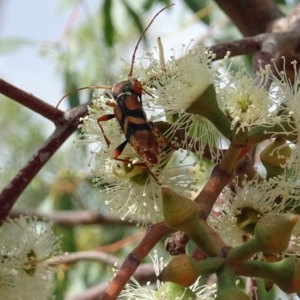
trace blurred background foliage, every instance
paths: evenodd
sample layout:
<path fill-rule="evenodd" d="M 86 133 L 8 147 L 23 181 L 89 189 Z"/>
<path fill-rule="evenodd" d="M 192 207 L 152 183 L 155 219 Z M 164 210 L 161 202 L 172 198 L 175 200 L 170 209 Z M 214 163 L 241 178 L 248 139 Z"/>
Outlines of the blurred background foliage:
<path fill-rule="evenodd" d="M 93 1 L 93 9 L 91 9 L 89 0 L 58 0 L 58 13 L 70 11 L 70 17 L 58 40 L 54 42 L 40 42 L 37 53 L 56 66 L 57 73 L 62 79 L 66 93 L 83 86 L 99 84 L 105 85 L 114 83 L 127 76 L 126 67 L 120 56 L 129 64 L 136 43 L 142 32 L 154 15 L 163 7 L 171 3 L 169 0 L 145 0 L 141 1 L 125 0 L 105 0 Z M 39 173 L 22 195 L 16 205 L 20 208 L 51 212 L 58 210 L 71 210 L 83 209 L 107 212 L 106 208 L 99 198 L 97 188 L 93 187 L 89 170 L 90 153 L 88 147 L 75 148 L 72 141 L 78 138 L 78 132 L 57 152 Z M 8 183 L 34 152 L 42 145 L 54 126 L 36 114 L 6 98 L 1 95 L 0 99 L 1 113 L 0 123 L 1 129 L 1 187 Z M 201 43 L 207 46 L 242 37 L 234 26 L 211 0 L 191 0 L 179 1 L 175 0 L 175 5 L 181 5 L 186 13 L 184 19 L 179 16 L 174 29 L 179 31 L 184 27 L 188 28 L 191 24 L 200 23 L 206 33 L 194 37 L 196 43 Z M 133 227 L 86 225 L 71 227 L 55 226 L 56 234 L 63 235 L 62 248 L 64 252 L 71 252 L 96 249 L 121 240 L 136 233 L 141 229 Z M 92 286 L 109 280 L 112 276 L 112 267 L 98 262 L 83 261 L 74 265 L 62 267 L 57 276 L 56 294 L 58 300 L 77 294 Z M 21 36 L 13 39 L 5 39 L 1 41 L 0 55 L 5 55 L 24 46 L 37 46 Z M 73 107 L 91 98 L 91 91 L 85 91 L 67 97 L 68 106 Z M 138 238 L 129 244 L 124 244 L 112 253 L 123 259 L 137 243 Z M 172 8 L 163 13 L 155 22 L 163 26 L 164 22 L 168 22 L 168 16 L 172 14 Z M 277 0 L 283 11 L 289 11 L 294 4 L 293 1 Z M 139 49 L 155 45 L 156 41 L 151 41 L 147 32 Z M 250 67 L 251 57 L 243 58 Z M 178 39 L 178 45 L 184 42 Z"/>

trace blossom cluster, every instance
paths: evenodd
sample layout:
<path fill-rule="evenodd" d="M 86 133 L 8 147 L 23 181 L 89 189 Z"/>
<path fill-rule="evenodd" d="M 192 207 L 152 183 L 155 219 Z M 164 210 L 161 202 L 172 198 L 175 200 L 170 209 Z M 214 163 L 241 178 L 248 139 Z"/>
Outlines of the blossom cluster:
<path fill-rule="evenodd" d="M 161 213 L 161 193 L 160 191 L 161 183 L 172 186 L 177 192 L 184 193 L 190 189 L 193 179 L 187 167 L 182 174 L 175 173 L 176 169 L 168 167 L 168 162 L 174 149 L 162 149 L 159 154 L 159 160 L 157 165 L 151 165 L 139 166 L 138 163 L 141 162 L 131 146 L 127 144 L 119 157 L 126 161 L 119 161 L 113 158 L 114 151 L 125 141 L 125 137 L 116 119 L 101 123 L 105 135 L 99 129 L 98 118 L 106 114 L 112 114 L 112 108 L 105 104 L 112 99 L 102 96 L 98 98 L 94 99 L 92 104 L 89 108 L 89 115 L 83 119 L 83 124 L 80 126 L 83 131 L 83 140 L 78 141 L 79 144 L 93 142 L 97 141 L 99 143 L 97 149 L 93 154 L 95 159 L 95 166 L 92 171 L 95 177 L 93 181 L 96 185 L 100 187 L 101 199 L 110 207 L 113 212 L 117 212 L 124 219 L 127 215 L 129 218 L 138 217 L 140 223 L 146 223 L 150 220 L 154 222 L 162 220 Z M 109 147 L 107 144 L 104 137 L 109 137 Z"/>
<path fill-rule="evenodd" d="M 231 163 L 225 153 L 247 150 L 260 144 L 265 148 L 261 153 L 261 162 L 265 168 L 263 178 L 258 172 L 253 176 L 235 177 L 228 187 L 225 187 L 216 202 L 208 219 L 209 226 L 215 230 L 226 245 L 233 247 L 237 247 L 255 238 L 255 226 L 263 216 L 278 216 L 284 214 L 299 214 L 300 140 L 300 106 L 299 75 L 297 63 L 293 62 L 295 73 L 293 78 L 288 78 L 285 72 L 277 69 L 275 62 L 271 65 L 261 66 L 254 76 L 247 72 L 245 65 L 241 65 L 236 72 L 231 70 L 232 66 L 226 67 L 229 55 L 216 65 L 213 61 L 216 55 L 200 46 L 188 50 L 180 58 L 173 56 L 166 62 L 161 52 L 158 59 L 154 53 L 146 52 L 144 59 L 148 62 L 133 69 L 136 77 L 123 82 L 130 85 L 123 90 L 118 87 L 94 98 L 81 125 L 82 135 L 77 144 L 97 143 L 93 156 L 95 163 L 93 168 L 94 182 L 100 190 L 100 196 L 113 212 L 142 224 L 163 221 L 161 186 L 168 186 L 171 190 L 192 200 L 201 185 L 201 171 L 205 170 L 206 160 L 210 160 L 210 165 L 234 166 L 242 156 L 240 152 L 235 156 L 239 158 Z M 141 287 L 133 278 L 133 283 L 127 285 L 121 296 L 133 299 L 156 299 L 157 295 L 151 286 Z M 300 249 L 300 224 L 294 225 L 296 218 L 292 218 L 293 231 L 291 235 L 289 248 L 283 251 L 274 251 L 278 261 L 288 256 L 298 256 Z M 153 142 L 151 148 L 142 148 L 149 133 Z M 260 260 L 266 259 L 266 253 L 256 253 L 251 259 Z M 196 287 L 192 287 L 195 299 L 203 299 Z M 139 100 L 139 106 L 130 101 L 134 98 Z M 153 152 L 156 156 L 154 164 L 151 160 Z M 162 289 L 159 281 L 155 289 Z M 143 91 L 142 100 L 137 90 Z M 209 299 L 210 294 L 204 299 Z"/>
<path fill-rule="evenodd" d="M 258 174 L 253 178 L 234 179 L 231 186 L 224 189 L 216 203 L 209 219 L 209 223 L 218 233 L 225 243 L 233 247 L 240 245 L 253 237 L 255 226 L 259 218 L 266 215 L 278 215 L 288 213 L 299 215 L 299 206 L 300 188 L 299 184 L 300 168 L 299 152 L 300 148 L 299 139 L 300 122 L 299 107 L 300 96 L 299 89 L 299 68 L 296 61 L 293 61 L 294 77 L 289 79 L 284 71 L 279 71 L 274 63 L 261 70 L 252 82 L 256 82 L 255 86 L 249 93 L 250 82 L 244 87 L 243 92 L 248 90 L 248 94 L 252 97 L 261 89 L 259 93 L 262 97 L 257 96 L 255 101 L 260 100 L 252 109 L 254 102 L 248 95 L 249 105 L 245 112 L 258 110 L 255 114 L 248 118 L 246 124 L 242 118 L 246 115 L 241 111 L 239 118 L 236 122 L 233 116 L 237 113 L 237 108 L 232 111 L 232 124 L 240 124 L 239 129 L 245 130 L 244 124 L 248 126 L 247 130 L 251 133 L 251 128 L 264 128 L 260 135 L 265 136 L 262 140 L 270 138 L 268 146 L 261 152 L 260 159 L 265 168 L 266 180 Z M 291 255 L 298 255 L 300 250 L 300 226 L 299 221 L 294 228 L 289 247 L 286 252 L 275 255 L 285 257 Z M 229 115 L 228 104 L 224 104 L 224 108 Z M 238 91 L 239 79 L 234 81 Z M 268 90 L 267 86 L 267 79 L 272 83 Z M 235 76 L 240 76 L 238 71 Z"/>
<path fill-rule="evenodd" d="M 143 133 L 137 138 L 137 142 L 133 143 L 125 137 L 125 129 L 120 127 L 131 122 L 139 129 L 138 117 L 127 115 L 126 110 L 122 111 L 118 119 L 114 118 L 116 96 L 110 91 L 95 97 L 89 108 L 89 112 L 80 125 L 83 134 L 77 144 L 98 143 L 93 153 L 95 164 L 93 168 L 94 182 L 100 189 L 101 199 L 110 207 L 111 211 L 118 213 L 122 218 L 129 217 L 142 223 L 162 221 L 160 187 L 165 184 L 179 193 L 192 198 L 199 185 L 199 171 L 204 171 L 204 160 L 208 159 L 214 164 L 222 160 L 222 147 L 236 140 L 240 145 L 254 146 L 267 139 L 280 137 L 291 150 L 291 155 L 285 158 L 281 165 L 283 173 L 290 169 L 296 170 L 296 174 L 300 172 L 299 151 L 300 147 L 298 135 L 299 127 L 299 95 L 297 81 L 297 64 L 295 63 L 295 82 L 293 86 L 287 77 L 274 66 L 261 67 L 254 77 L 247 72 L 245 66 L 241 65 L 238 71 L 234 72 L 224 67 L 228 59 L 228 54 L 218 65 L 212 62 L 215 55 L 201 46 L 188 50 L 179 58 L 173 56 L 167 61 L 155 57 L 153 53 L 146 52 L 145 57 L 147 64 L 134 68 L 135 79 L 141 85 L 144 92 L 141 106 L 145 111 L 144 121 L 158 146 L 155 150 L 158 157 L 157 163 L 151 164 L 138 154 L 139 139 L 143 140 Z M 280 157 L 280 146 L 267 155 Z M 132 91 L 124 93 L 129 96 L 139 96 Z M 102 121 L 106 114 L 108 121 Z M 275 84 L 269 88 L 271 80 Z M 134 136 L 140 129 L 130 134 Z"/>
<path fill-rule="evenodd" d="M 138 77 L 139 82 L 143 82 L 143 89 L 148 91 L 143 98 L 143 107 L 148 113 L 148 123 L 159 146 L 157 151 L 158 161 L 156 165 L 152 165 L 142 160 L 136 152 L 134 147 L 128 142 L 116 161 L 113 156 L 116 150 L 126 139 L 118 121 L 114 119 L 104 122 L 98 122 L 99 118 L 115 114 L 112 105 L 106 105 L 114 100 L 112 93 L 108 92 L 95 98 L 89 108 L 88 116 L 82 119 L 80 127 L 82 131 L 82 140 L 76 141 L 78 145 L 97 142 L 98 146 L 93 153 L 95 165 L 92 171 L 95 184 L 100 187 L 101 199 L 110 207 L 113 212 L 117 212 L 121 217 L 138 218 L 141 223 L 162 221 L 161 206 L 161 185 L 167 185 L 179 193 L 192 196 L 198 181 L 195 175 L 199 170 L 203 170 L 203 156 L 205 152 L 209 152 L 208 159 L 214 162 L 218 160 L 221 136 L 212 123 L 203 117 L 186 111 L 190 105 L 181 99 L 186 99 L 192 103 L 195 97 L 205 91 L 212 82 L 209 65 L 213 57 L 212 53 L 206 51 L 203 47 L 200 46 L 187 52 L 184 58 L 179 60 L 173 59 L 166 63 L 166 72 L 162 71 L 157 60 L 149 52 L 150 65 L 146 68 L 138 68 L 133 71 Z M 161 120 L 166 121 L 174 117 L 173 125 L 162 134 L 153 122 Z M 201 85 L 193 74 L 203 77 Z M 174 165 L 174 158 L 180 157 Z M 177 154 L 179 147 L 183 153 Z M 181 138 L 175 135 L 180 132 Z M 169 94 L 171 89 L 174 94 Z"/>
<path fill-rule="evenodd" d="M 0 289 L 1 299 L 13 300 L 16 299 L 30 299 L 34 300 L 47 299 L 52 299 L 51 297 L 54 279 L 54 269 L 46 265 L 46 260 L 55 255 L 60 254 L 60 246 L 59 239 L 53 235 L 51 224 L 38 226 L 37 220 L 30 216 L 23 216 L 13 220 L 9 219 L 0 227 L 1 251 Z"/>
<path fill-rule="evenodd" d="M 267 181 L 261 180 L 256 176 L 250 180 L 246 177 L 240 183 L 236 178 L 233 182 L 233 186 L 231 189 L 226 187 L 215 205 L 208 222 L 211 227 L 214 228 L 226 244 L 235 247 L 240 245 L 252 238 L 256 224 L 261 217 L 271 215 L 278 215 L 286 213 L 297 213 L 297 208 L 299 205 L 297 201 L 300 196 L 300 190 L 295 182 L 295 178 L 288 176 L 277 176 Z M 300 242 L 299 237 L 300 224 L 294 228 L 291 244 L 290 254 L 298 254 L 300 250 Z M 290 255 L 286 252 L 279 255 L 285 256 Z"/>

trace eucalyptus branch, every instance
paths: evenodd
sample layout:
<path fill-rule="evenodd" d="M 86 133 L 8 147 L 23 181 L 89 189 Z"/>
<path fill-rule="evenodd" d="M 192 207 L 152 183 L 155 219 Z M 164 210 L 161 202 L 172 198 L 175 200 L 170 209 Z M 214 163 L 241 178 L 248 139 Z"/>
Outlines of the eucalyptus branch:
<path fill-rule="evenodd" d="M 64 254 L 66 255 L 55 256 L 47 260 L 47 264 L 52 266 L 60 264 L 65 264 L 70 265 L 82 260 L 91 261 L 98 261 L 112 266 L 116 263 L 119 264 L 122 262 L 117 257 L 101 251 L 77 251 L 79 252 L 70 253 Z"/>
<path fill-rule="evenodd" d="M 250 181 L 257 177 L 259 183 L 260 182 L 264 181 L 264 179 L 257 171 L 253 166 L 252 160 L 249 154 L 246 154 L 238 163 L 235 169 L 235 176 L 237 179 L 239 183 L 238 185 L 241 187 L 241 183 L 245 178 L 246 176 L 248 182 L 249 181 Z M 233 186 L 230 187 L 233 188 Z"/>
<path fill-rule="evenodd" d="M 166 226 L 164 222 L 160 222 L 150 226 L 146 233 L 146 234 L 139 244 L 126 258 L 116 276 L 114 277 L 105 291 L 101 299 L 104 300 L 111 300 L 116 299 L 119 294 L 142 261 L 149 253 L 161 238 L 171 233 L 173 231 Z"/>
<path fill-rule="evenodd" d="M 257 54 L 260 50 L 264 51 L 261 53 L 266 53 L 273 58 L 272 54 L 274 54 L 273 46 L 277 49 L 285 48 L 287 44 L 293 49 L 298 47 L 300 40 L 300 36 L 298 32 L 290 31 L 291 32 L 269 33 L 264 33 L 249 37 L 246 37 L 242 39 L 210 46 L 208 49 L 216 54 L 215 60 L 222 59 L 227 53 L 229 51 L 231 57 L 247 54 L 255 53 L 256 60 L 263 59 L 262 54 Z M 264 61 L 270 61 L 270 59 L 265 58 Z"/>
<path fill-rule="evenodd" d="M 80 118 L 84 116 L 87 112 L 87 103 L 78 106 L 78 107 L 71 109 L 64 113 L 63 120 L 59 119 L 59 124 L 49 138 L 45 142 L 43 146 L 30 158 L 26 164 L 3 190 L 0 195 L 0 207 L 2 207 L 0 214 L 0 223 L 2 224 L 7 217 L 12 207 L 26 187 L 38 172 L 46 163 L 56 151 L 77 128 L 80 122 Z"/>
<path fill-rule="evenodd" d="M 140 285 L 144 285 L 148 282 L 154 282 L 158 279 L 156 279 L 156 275 L 154 271 L 153 264 L 143 264 L 137 268 L 132 277 L 134 277 L 137 282 L 139 282 Z M 105 292 L 108 286 L 108 283 L 102 283 L 100 284 L 92 287 L 86 290 L 81 294 L 77 296 L 73 297 L 69 297 L 64 300 L 99 300 L 99 296 L 101 300 L 101 297 Z M 116 299 L 114 298 L 108 298 L 111 299 Z"/>
<path fill-rule="evenodd" d="M 24 91 L 5 81 L 0 78 L 0 93 L 17 102 L 46 118 L 53 122 L 54 124 L 58 124 L 60 118 L 64 118 L 63 117 L 64 112 L 56 108 L 31 94 Z"/>
<path fill-rule="evenodd" d="M 212 172 L 211 176 L 203 188 L 194 201 L 196 202 L 199 208 L 199 219 L 206 220 L 210 213 L 215 202 L 226 185 L 230 182 L 232 178 L 234 173 L 228 173 L 224 171 L 220 170 L 219 165 L 216 165 Z"/>

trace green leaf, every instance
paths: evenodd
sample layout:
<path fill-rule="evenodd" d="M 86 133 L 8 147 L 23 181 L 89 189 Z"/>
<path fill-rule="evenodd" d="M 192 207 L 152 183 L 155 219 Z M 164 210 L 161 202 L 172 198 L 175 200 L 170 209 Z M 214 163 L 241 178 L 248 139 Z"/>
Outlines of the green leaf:
<path fill-rule="evenodd" d="M 287 5 L 286 1 L 284 0 L 274 0 L 274 2 L 280 5 Z"/>
<path fill-rule="evenodd" d="M 175 1 L 171 2 L 170 0 L 158 0 L 159 3 L 162 3 L 167 6 L 168 5 L 172 4 L 170 3 L 175 3 Z"/>
<path fill-rule="evenodd" d="M 143 9 L 144 11 L 148 11 L 153 6 L 154 2 L 154 0 L 146 0 L 144 4 L 143 5 Z"/>
<path fill-rule="evenodd" d="M 64 270 L 60 270 L 59 272 L 55 274 L 55 285 L 53 291 L 53 296 L 54 294 L 56 296 L 55 300 L 60 300 L 65 299 L 65 297 L 66 291 L 67 291 L 70 284 L 69 282 L 69 278 L 68 273 L 63 271 Z M 66 275 L 64 274 L 65 272 L 66 274 Z"/>
<path fill-rule="evenodd" d="M 170 0 L 146 0 L 144 4 L 143 5 L 143 10 L 146 11 L 150 10 L 153 5 L 155 4 L 153 3 L 161 3 L 166 6 L 172 3 L 171 2 Z"/>
<path fill-rule="evenodd" d="M 144 27 L 141 21 L 141 19 L 137 13 L 126 3 L 127 2 L 123 0 L 123 2 L 127 10 L 135 25 L 140 32 L 142 34 L 144 30 Z M 144 38 L 144 39 L 146 43 L 146 38 Z"/>
<path fill-rule="evenodd" d="M 198 13 L 201 10 L 206 8 L 211 3 L 205 0 L 186 0 L 185 3 L 194 13 Z M 210 24 L 210 20 L 209 15 L 204 16 L 206 17 L 201 18 L 201 21 L 205 23 L 206 24 Z"/>
<path fill-rule="evenodd" d="M 35 42 L 31 40 L 23 38 L 19 38 L 18 37 L 14 38 L 5 38 L 0 40 L 0 55 L 6 53 L 8 53 L 19 50 L 22 47 L 26 46 L 33 45 Z"/>
<path fill-rule="evenodd" d="M 103 4 L 103 11 L 104 27 L 103 25 L 104 33 L 104 38 L 106 42 L 109 47 L 112 47 L 114 43 L 115 31 L 111 16 L 111 4 L 112 4 L 111 0 L 105 0 Z"/>

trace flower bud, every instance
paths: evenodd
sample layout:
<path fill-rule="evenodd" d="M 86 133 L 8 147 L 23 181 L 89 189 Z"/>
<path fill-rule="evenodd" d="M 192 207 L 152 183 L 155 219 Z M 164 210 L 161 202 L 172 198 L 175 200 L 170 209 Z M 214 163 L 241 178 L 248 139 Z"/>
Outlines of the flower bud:
<path fill-rule="evenodd" d="M 199 261 L 197 261 L 191 257 L 185 254 L 180 254 L 172 258 L 172 259 L 169 263 L 162 271 L 159 276 L 160 281 L 170 281 L 186 287 L 190 286 L 200 275 L 209 275 L 217 272 L 224 264 L 225 260 L 219 257 L 212 257 Z"/>
<path fill-rule="evenodd" d="M 298 216 L 293 214 L 281 214 L 279 215 L 267 215 L 260 218 L 256 225 L 254 232 L 254 238 L 261 247 L 262 251 L 271 252 L 280 252 L 285 250 L 288 246 L 291 237 L 292 231 L 298 220 Z"/>
<path fill-rule="evenodd" d="M 182 286 L 175 284 L 171 282 L 166 282 L 159 288 L 154 297 L 158 300 L 173 300 L 179 298 L 177 299 L 184 300 L 192 300 L 196 299 L 196 295 L 191 289 L 182 287 Z"/>
<path fill-rule="evenodd" d="M 295 226 L 298 220 L 298 216 L 291 214 L 282 214 L 280 215 L 267 215 L 260 218 L 257 222 L 254 231 L 254 237 L 246 242 L 230 250 L 227 257 L 228 261 L 233 262 L 241 261 L 245 261 L 258 252 L 281 252 L 285 250 L 288 246 L 291 236 L 293 227 Z"/>
<path fill-rule="evenodd" d="M 184 229 L 191 221 L 198 220 L 197 213 L 198 209 L 196 203 L 176 193 L 170 189 L 165 186 L 162 190 L 162 195 L 163 203 L 162 207 L 164 219 L 165 223 L 170 227 L 174 229 L 184 231 Z"/>
<path fill-rule="evenodd" d="M 188 255 L 184 254 L 180 254 L 172 258 L 168 265 L 162 270 L 158 277 L 163 282 L 169 281 L 180 285 L 186 287 L 188 287 L 194 283 L 198 277 L 196 265 L 196 261 Z"/>
<path fill-rule="evenodd" d="M 163 215 L 165 223 L 171 228 L 177 230 L 182 231 L 188 235 L 202 250 L 207 256 L 218 256 L 218 248 L 202 224 L 200 224 L 198 217 L 198 208 L 196 203 L 174 192 L 170 189 L 165 186 L 162 190 L 162 200 L 163 198 L 162 207 Z"/>

